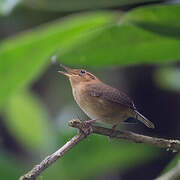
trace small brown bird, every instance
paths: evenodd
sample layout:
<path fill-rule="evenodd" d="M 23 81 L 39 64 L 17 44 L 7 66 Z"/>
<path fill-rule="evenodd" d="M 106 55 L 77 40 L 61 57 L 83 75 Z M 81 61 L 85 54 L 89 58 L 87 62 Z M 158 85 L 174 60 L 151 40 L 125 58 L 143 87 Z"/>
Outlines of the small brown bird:
<path fill-rule="evenodd" d="M 59 71 L 58 72 L 66 76 L 69 78 L 71 85 L 74 98 L 77 103 L 80 107 L 87 115 L 92 119 L 86 122 L 92 123 L 96 121 L 107 123 L 113 125 L 112 127 L 113 131 L 119 123 L 125 121 L 127 118 L 132 117 L 137 119 L 143 123 L 150 128 L 155 128 L 154 124 L 141 114 L 137 110 L 133 102 L 126 94 L 122 92 L 117 89 L 105 84 L 92 74 L 82 69 L 72 69 L 65 66 L 61 65 L 67 72 Z"/>

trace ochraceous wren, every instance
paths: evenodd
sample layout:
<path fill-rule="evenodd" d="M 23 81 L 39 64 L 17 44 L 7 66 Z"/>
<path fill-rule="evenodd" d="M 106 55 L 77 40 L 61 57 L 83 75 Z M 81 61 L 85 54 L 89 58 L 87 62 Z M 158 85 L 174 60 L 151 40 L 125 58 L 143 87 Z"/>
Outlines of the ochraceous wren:
<path fill-rule="evenodd" d="M 107 123 L 113 125 L 112 129 L 114 130 L 119 123 L 125 121 L 127 118 L 132 117 L 137 119 L 143 123 L 150 128 L 155 128 L 154 124 L 141 114 L 137 110 L 133 102 L 126 94 L 122 92 L 117 89 L 105 84 L 92 74 L 82 69 L 72 69 L 65 66 L 61 65 L 67 72 L 60 71 L 58 72 L 66 76 L 69 78 L 72 89 L 73 95 L 75 100 L 82 110 L 92 119 L 88 122 L 92 123 L 96 121 Z"/>

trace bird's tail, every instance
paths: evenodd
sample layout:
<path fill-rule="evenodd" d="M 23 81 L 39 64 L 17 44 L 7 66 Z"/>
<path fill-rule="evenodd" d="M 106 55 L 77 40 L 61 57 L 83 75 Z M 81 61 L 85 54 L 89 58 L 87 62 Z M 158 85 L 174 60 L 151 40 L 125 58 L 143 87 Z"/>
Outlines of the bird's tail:
<path fill-rule="evenodd" d="M 137 119 L 147 126 L 149 128 L 155 128 L 154 124 L 145 117 L 140 113 L 136 110 L 133 111 L 136 113 L 137 117 Z"/>

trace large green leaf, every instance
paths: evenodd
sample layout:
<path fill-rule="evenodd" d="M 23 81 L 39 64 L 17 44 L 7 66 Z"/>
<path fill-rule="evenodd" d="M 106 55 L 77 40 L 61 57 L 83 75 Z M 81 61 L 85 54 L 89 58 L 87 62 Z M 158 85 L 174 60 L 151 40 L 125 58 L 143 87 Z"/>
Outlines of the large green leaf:
<path fill-rule="evenodd" d="M 9 99 L 7 103 L 6 104 L 5 109 L 6 125 L 11 133 L 22 145 L 31 150 L 34 149 L 43 149 L 49 142 L 49 140 L 52 140 L 52 132 L 49 121 L 48 115 L 42 105 L 35 96 L 31 93 L 32 94 L 23 92 L 24 93 L 17 93 Z M 51 146 L 53 142 L 54 141 L 52 141 Z"/>
<path fill-rule="evenodd" d="M 62 22 L 57 21 L 52 24 L 48 24 L 39 28 L 19 35 L 12 39 L 7 40 L 1 43 L 0 48 L 0 105 L 12 94 L 16 91 L 20 89 L 34 80 L 44 69 L 47 65 L 50 57 L 58 48 L 63 53 L 71 48 L 76 45 L 88 40 L 92 36 L 98 33 L 114 18 L 113 14 L 103 12 L 105 13 L 100 13 L 84 14 L 74 17 L 64 19 Z"/>
<path fill-rule="evenodd" d="M 48 1 L 50 0 L 37 0 L 39 1 L 33 0 L 29 0 L 27 1 L 23 1 L 23 3 L 29 7 L 36 9 L 41 9 L 51 11 L 59 11 L 63 12 L 70 11 L 75 11 L 91 9 L 104 8 L 112 7 L 116 7 L 126 5 L 126 6 L 128 5 L 147 2 L 153 2 L 157 0 L 155 0 L 115 0 L 110 0 L 112 1 L 107 0 L 103 0 L 99 1 L 95 0 L 88 1 L 90 0 L 75 0 L 77 1 L 71 0 L 64 0 L 58 1 L 54 0 Z"/>
<path fill-rule="evenodd" d="M 65 53 L 62 57 L 62 53 L 60 57 L 65 63 L 77 65 L 79 64 L 95 66 L 110 65 L 129 65 L 141 63 L 146 63 L 150 64 L 161 63 L 167 62 L 174 61 L 180 58 L 180 23 L 178 23 L 180 18 L 180 5 L 160 5 L 158 6 L 151 6 L 138 8 L 132 11 L 130 11 L 126 14 L 116 23 L 103 30 L 103 32 L 89 41 L 74 48 L 71 52 Z"/>
<path fill-rule="evenodd" d="M 30 83 L 42 72 L 48 63 L 48 59 L 58 48 L 59 50 L 58 55 L 63 62 L 76 65 L 90 65 L 94 66 L 101 65 L 133 64 L 142 63 L 152 63 L 163 62 L 173 60 L 177 60 L 180 56 L 179 48 L 180 48 L 179 34 L 180 30 L 180 26 L 178 22 L 180 14 L 180 6 L 178 5 L 155 6 L 143 8 L 139 8 L 128 13 L 121 18 L 117 23 L 114 17 L 118 17 L 109 13 L 101 13 L 83 14 L 74 18 L 67 18 L 62 22 L 58 22 L 41 27 L 33 31 L 26 32 L 25 34 L 20 35 L 15 38 L 1 43 L 0 50 L 0 106 L 12 93 Z"/>

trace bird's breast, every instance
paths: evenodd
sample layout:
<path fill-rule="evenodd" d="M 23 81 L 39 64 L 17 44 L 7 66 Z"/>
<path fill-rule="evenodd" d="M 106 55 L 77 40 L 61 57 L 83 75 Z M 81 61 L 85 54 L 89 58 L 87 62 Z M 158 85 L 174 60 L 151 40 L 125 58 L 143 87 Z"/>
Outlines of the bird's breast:
<path fill-rule="evenodd" d="M 93 102 L 93 101 L 89 95 L 88 95 L 86 91 L 85 91 L 81 88 L 73 88 L 73 95 L 76 102 L 80 107 L 90 118 L 95 119 L 99 117 L 97 113 L 98 112 L 94 110 L 95 108 L 95 106 L 97 106 L 95 102 Z"/>

